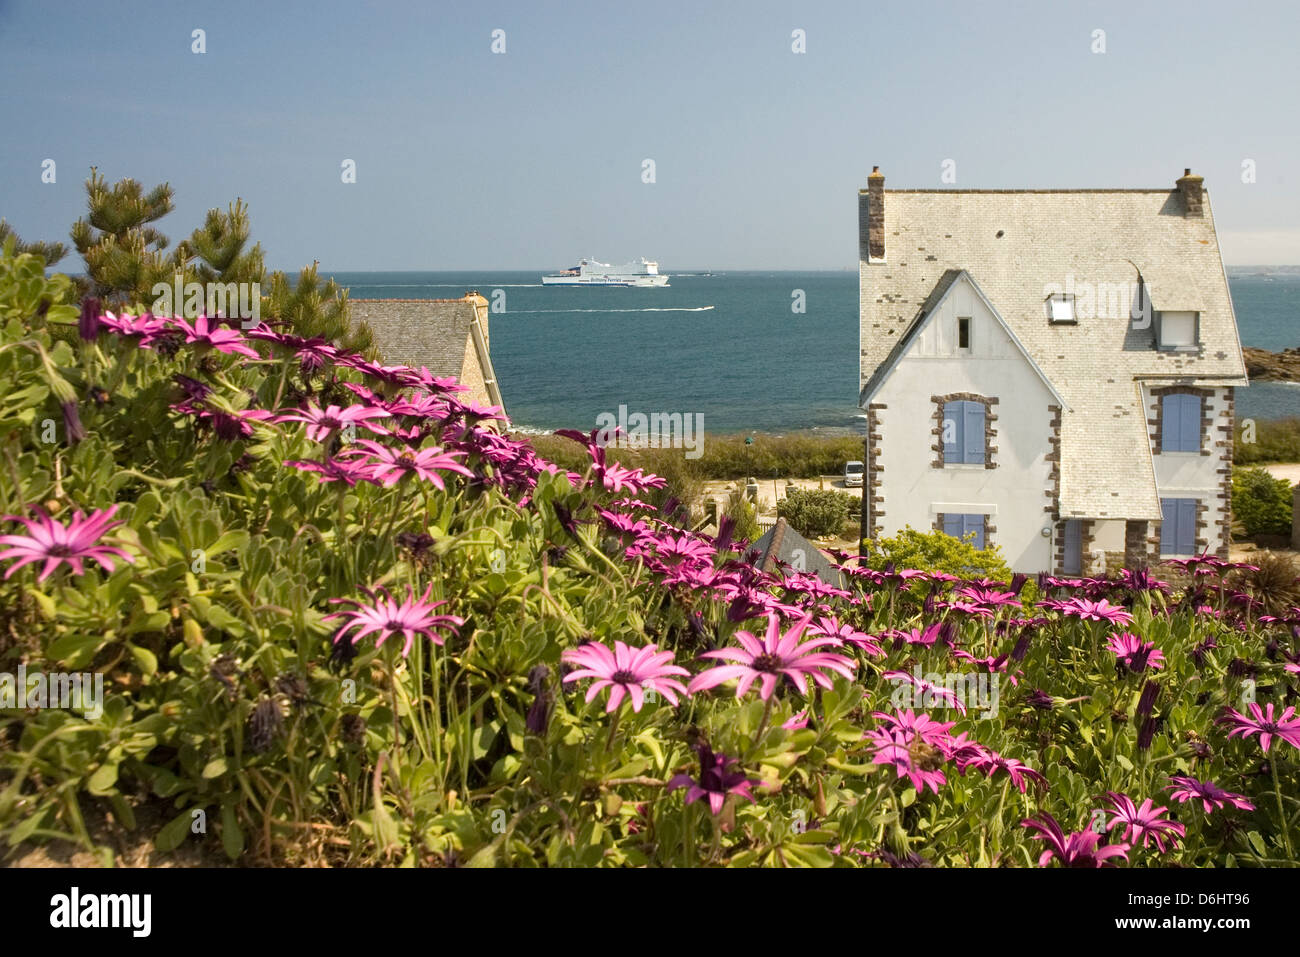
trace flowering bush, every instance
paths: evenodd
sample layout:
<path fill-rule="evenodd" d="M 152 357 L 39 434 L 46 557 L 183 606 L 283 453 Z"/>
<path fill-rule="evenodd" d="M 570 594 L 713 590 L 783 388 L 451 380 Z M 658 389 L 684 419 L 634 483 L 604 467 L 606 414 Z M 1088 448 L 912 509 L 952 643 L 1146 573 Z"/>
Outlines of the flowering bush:
<path fill-rule="evenodd" d="M 142 805 L 165 806 L 169 823 L 146 837 L 164 851 L 188 841 L 217 840 L 231 858 L 250 861 L 545 866 L 1261 865 L 1294 862 L 1299 722 L 1295 715 L 1300 608 L 1264 616 L 1251 595 L 1228 585 L 1229 565 L 1207 556 L 1185 564 L 1190 586 L 1178 592 L 1141 570 L 1108 580 L 984 576 L 842 562 L 843 582 L 756 571 L 729 521 L 711 538 L 675 526 L 676 504 L 647 505 L 664 481 L 571 432 L 585 464 L 561 469 L 493 428 L 495 416 L 428 371 L 386 366 L 284 329 L 240 330 L 218 320 L 77 313 L 58 279 L 36 289 L 28 259 L 0 257 L 0 515 L 0 672 L 90 670 L 105 677 L 103 709 L 2 700 L 0 823 L 9 844 L 60 836 L 93 844 L 84 814 L 98 803 L 131 828 Z"/>

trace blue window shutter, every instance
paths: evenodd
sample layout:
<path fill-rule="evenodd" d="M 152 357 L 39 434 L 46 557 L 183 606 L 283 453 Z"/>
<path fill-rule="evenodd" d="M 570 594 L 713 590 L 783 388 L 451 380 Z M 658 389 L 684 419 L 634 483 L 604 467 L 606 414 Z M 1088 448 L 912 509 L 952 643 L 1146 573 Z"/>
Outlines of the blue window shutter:
<path fill-rule="evenodd" d="M 945 514 L 943 524 L 943 530 L 945 534 L 955 537 L 960 538 L 964 532 L 963 525 L 963 516 L 959 514 Z"/>
<path fill-rule="evenodd" d="M 1183 394 L 1182 408 L 1180 426 L 1180 450 L 1190 452 L 1200 452 L 1201 404 L 1201 397 Z"/>
<path fill-rule="evenodd" d="M 1179 503 L 1178 538 L 1178 546 L 1179 554 L 1186 555 L 1196 554 L 1195 536 L 1196 528 L 1196 499 L 1181 499 Z"/>
<path fill-rule="evenodd" d="M 1176 554 L 1177 513 L 1178 515 L 1177 500 L 1171 499 L 1161 499 L 1162 521 L 1160 539 L 1160 555 L 1169 555 Z"/>
<path fill-rule="evenodd" d="M 1161 452 L 1180 451 L 1182 407 L 1180 402 L 1181 396 L 1175 394 L 1162 396 L 1162 419 Z"/>
<path fill-rule="evenodd" d="M 981 403 L 965 400 L 963 414 L 964 463 L 983 464 L 985 459 L 985 429 L 984 422 L 985 406 Z"/>
<path fill-rule="evenodd" d="M 1161 540 L 1160 549 L 1162 555 L 1196 555 L 1196 499 L 1161 499 L 1162 515 Z"/>
<path fill-rule="evenodd" d="M 1198 396 L 1183 394 L 1173 394 L 1162 397 L 1162 427 L 1161 446 L 1162 452 L 1199 452 L 1201 447 L 1201 429 L 1202 399 Z"/>
<path fill-rule="evenodd" d="M 941 439 L 943 443 L 945 464 L 960 462 L 960 450 L 962 446 L 962 409 L 963 403 L 959 401 L 951 401 L 944 404 L 943 411 L 943 420 L 941 426 Z"/>
<path fill-rule="evenodd" d="M 985 536 L 984 531 L 984 515 L 973 514 L 964 516 L 965 522 L 965 526 L 963 530 L 964 535 L 968 535 L 972 532 L 976 533 L 973 543 L 976 548 L 983 549 Z"/>
<path fill-rule="evenodd" d="M 1067 574 L 1079 574 L 1082 569 L 1082 551 L 1081 522 L 1075 518 L 1066 522 L 1064 530 L 1064 566 L 1063 571 Z"/>

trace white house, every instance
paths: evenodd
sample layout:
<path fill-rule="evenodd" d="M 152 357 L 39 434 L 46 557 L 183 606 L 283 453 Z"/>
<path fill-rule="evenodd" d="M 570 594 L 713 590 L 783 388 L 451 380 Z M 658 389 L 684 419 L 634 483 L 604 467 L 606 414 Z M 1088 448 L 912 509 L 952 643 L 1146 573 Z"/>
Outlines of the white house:
<path fill-rule="evenodd" d="M 975 535 L 977 544 L 997 544 L 1015 571 L 1089 573 L 1207 551 L 1226 557 L 1231 531 L 1230 506 L 1235 387 L 1248 385 L 1229 292 L 1204 181 L 1187 170 L 1172 189 L 983 190 L 887 190 L 877 167 L 860 193 L 860 403 L 868 419 L 862 533 L 869 538 L 892 535 L 906 526 Z"/>

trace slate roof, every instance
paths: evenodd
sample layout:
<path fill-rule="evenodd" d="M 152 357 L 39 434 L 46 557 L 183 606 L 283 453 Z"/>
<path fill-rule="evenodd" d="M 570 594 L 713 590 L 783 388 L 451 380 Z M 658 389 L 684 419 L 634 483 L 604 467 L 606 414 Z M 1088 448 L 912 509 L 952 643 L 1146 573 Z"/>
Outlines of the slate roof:
<path fill-rule="evenodd" d="M 383 363 L 391 365 L 425 366 L 438 377 L 454 377 L 471 388 L 471 393 L 481 403 L 504 407 L 490 357 L 487 329 L 487 300 L 471 292 L 460 299 L 348 299 L 353 322 L 364 321 L 370 326 Z"/>
<path fill-rule="evenodd" d="M 823 552 L 787 524 L 786 518 L 778 518 L 776 524 L 759 538 L 750 548 L 750 552 L 757 551 L 758 555 L 753 564 L 762 571 L 779 574 L 778 560 L 798 568 L 795 551 L 801 549 L 803 570 L 818 577 L 823 582 L 830 585 L 843 586 L 843 577 Z"/>
<path fill-rule="evenodd" d="M 1160 519 L 1146 418 L 1138 383 L 1143 379 L 1180 378 L 1205 385 L 1240 386 L 1248 384 L 1207 190 L 1202 217 L 1186 217 L 1182 193 L 1176 190 L 884 190 L 885 262 L 867 262 L 864 249 L 860 272 L 861 332 L 860 403 L 865 407 L 876 384 L 871 377 L 954 280 L 953 271 L 966 271 L 1067 403 L 1062 419 L 1061 514 L 1066 515 Z M 1137 330 L 1128 315 L 1080 319 L 1076 325 L 1050 325 L 1046 315 L 1046 289 L 1063 287 L 1070 276 L 1077 291 L 1082 284 L 1135 284 L 1140 273 L 1154 309 L 1199 311 L 1201 349 L 1196 353 L 1165 353 L 1154 349 L 1154 326 Z M 860 203 L 869 203 L 868 190 L 862 190 Z"/>

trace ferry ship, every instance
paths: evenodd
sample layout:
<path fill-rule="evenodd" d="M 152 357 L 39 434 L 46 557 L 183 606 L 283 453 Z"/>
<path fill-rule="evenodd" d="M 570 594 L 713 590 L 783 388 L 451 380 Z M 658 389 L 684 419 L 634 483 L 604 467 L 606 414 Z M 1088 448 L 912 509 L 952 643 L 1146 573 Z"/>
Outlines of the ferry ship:
<path fill-rule="evenodd" d="M 643 287 L 664 287 L 668 285 L 669 275 L 659 273 L 658 263 L 641 258 L 637 261 L 618 266 L 598 262 L 585 257 L 575 267 L 542 277 L 542 285 L 620 286 Z"/>

